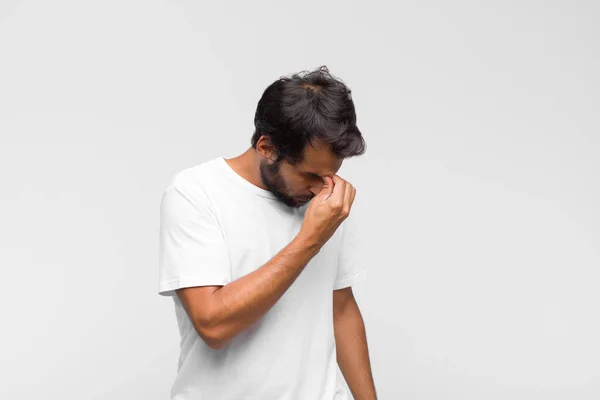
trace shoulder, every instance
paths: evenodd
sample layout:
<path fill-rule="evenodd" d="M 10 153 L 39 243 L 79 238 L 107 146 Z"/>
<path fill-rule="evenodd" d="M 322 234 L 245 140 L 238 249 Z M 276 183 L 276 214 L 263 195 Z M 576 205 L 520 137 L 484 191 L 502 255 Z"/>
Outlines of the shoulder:
<path fill-rule="evenodd" d="M 195 205 L 208 202 L 207 189 L 213 186 L 218 179 L 215 160 L 209 160 L 197 165 L 180 170 L 172 174 L 163 191 L 163 198 L 171 196 L 183 197 L 188 201 Z"/>
<path fill-rule="evenodd" d="M 216 160 L 212 159 L 201 163 L 178 171 L 172 174 L 165 188 L 165 192 L 174 188 L 187 191 L 199 191 L 211 185 L 217 178 L 217 165 Z"/>

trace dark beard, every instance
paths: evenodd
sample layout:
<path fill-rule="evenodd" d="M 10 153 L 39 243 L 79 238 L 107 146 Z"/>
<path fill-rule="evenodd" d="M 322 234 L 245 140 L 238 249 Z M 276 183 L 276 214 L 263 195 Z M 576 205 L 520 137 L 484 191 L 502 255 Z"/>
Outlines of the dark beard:
<path fill-rule="evenodd" d="M 276 198 L 288 207 L 298 208 L 302 206 L 293 198 L 285 194 L 283 190 L 285 186 L 279 174 L 281 160 L 279 160 L 269 165 L 264 159 L 260 164 L 260 171 L 261 181 Z"/>

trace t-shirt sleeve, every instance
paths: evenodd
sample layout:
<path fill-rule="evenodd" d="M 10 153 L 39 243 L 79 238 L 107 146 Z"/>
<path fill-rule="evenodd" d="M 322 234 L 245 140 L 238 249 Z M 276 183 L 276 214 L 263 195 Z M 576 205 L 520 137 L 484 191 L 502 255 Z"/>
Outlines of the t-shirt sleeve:
<path fill-rule="evenodd" d="M 351 213 L 343 222 L 341 227 L 341 242 L 340 251 L 338 259 L 337 272 L 333 290 L 342 289 L 356 284 L 366 280 L 366 269 L 364 264 L 360 262 L 357 256 L 361 249 L 356 222 Z"/>
<path fill-rule="evenodd" d="M 229 254 L 222 231 L 211 205 L 207 198 L 198 191 L 190 191 L 172 184 L 164 191 L 160 205 L 159 254 L 159 279 L 158 294 L 165 296 L 174 296 L 176 289 L 195 286 L 224 285 L 231 282 L 231 264 Z"/>

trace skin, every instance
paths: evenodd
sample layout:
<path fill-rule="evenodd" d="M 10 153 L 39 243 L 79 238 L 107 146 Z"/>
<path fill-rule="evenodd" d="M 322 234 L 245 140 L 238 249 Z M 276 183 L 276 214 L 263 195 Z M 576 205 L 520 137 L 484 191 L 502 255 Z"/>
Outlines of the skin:
<path fill-rule="evenodd" d="M 226 160 L 231 167 L 243 177 L 255 185 L 271 192 L 282 202 L 288 206 L 297 208 L 306 204 L 323 188 L 323 177 L 333 177 L 341 167 L 343 160 L 335 156 L 328 147 L 317 144 L 306 147 L 303 161 L 294 166 L 285 160 L 278 161 L 274 149 L 264 135 L 257 144 L 257 149 L 250 148 L 244 153 L 234 158 Z"/>
<path fill-rule="evenodd" d="M 224 286 L 207 286 L 178 289 L 176 293 L 199 335 L 208 346 L 216 350 L 224 348 L 233 338 L 263 316 L 281 297 L 294 281 L 306 265 L 319 251 L 350 212 L 356 191 L 351 184 L 336 175 L 342 164 L 342 159 L 338 158 L 325 145 L 306 146 L 303 162 L 293 165 L 284 160 L 276 162 L 276 153 L 264 135 L 258 142 L 256 149 L 250 148 L 242 154 L 226 161 L 239 175 L 255 185 L 271 192 L 283 203 L 291 207 L 302 207 L 310 201 L 298 236 L 264 265 L 252 272 Z M 355 400 L 371 400 L 376 398 L 368 353 L 364 324 L 351 287 L 334 291 L 334 326 L 338 363 Z"/>

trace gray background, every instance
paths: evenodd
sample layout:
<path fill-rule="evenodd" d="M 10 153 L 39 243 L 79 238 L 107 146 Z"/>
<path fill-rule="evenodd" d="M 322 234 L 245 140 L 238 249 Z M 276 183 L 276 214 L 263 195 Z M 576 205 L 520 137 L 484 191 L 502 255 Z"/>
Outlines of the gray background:
<path fill-rule="evenodd" d="M 354 289 L 365 318 L 379 399 L 548 399 L 581 400 L 600 398 L 600 332 L 599 312 L 600 244 L 599 2 L 571 1 L 284 2 L 280 1 L 1 1 L 0 6 L 0 247 L 2 332 L 0 343 L 0 397 L 10 399 L 166 399 L 175 374 L 179 341 L 171 300 L 157 296 L 158 217 L 160 197 L 172 173 L 220 155 L 231 157 L 248 148 L 256 103 L 265 87 L 280 75 L 325 64 L 352 87 L 360 125 L 368 144 L 367 155 L 346 161 L 339 173 L 358 187 L 354 211 L 363 228 L 361 261 L 369 266 L 368 280 Z"/>

